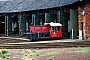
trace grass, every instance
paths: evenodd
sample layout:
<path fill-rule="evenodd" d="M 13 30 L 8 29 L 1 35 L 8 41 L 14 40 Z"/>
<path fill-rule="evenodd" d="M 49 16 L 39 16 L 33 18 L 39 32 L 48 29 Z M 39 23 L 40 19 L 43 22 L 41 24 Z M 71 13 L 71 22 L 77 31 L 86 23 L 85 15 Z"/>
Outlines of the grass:
<path fill-rule="evenodd" d="M 44 54 L 40 54 L 40 52 L 39 52 L 35 50 L 34 49 L 33 53 L 29 53 L 29 55 L 27 54 L 28 57 L 35 57 L 44 56 L 48 56 L 58 54 L 61 52 L 55 51 L 48 52 Z M 42 52 L 41 51 L 41 53 L 42 53 Z"/>
<path fill-rule="evenodd" d="M 47 52 L 46 54 L 40 55 L 43 56 L 48 56 L 58 54 L 62 52 L 54 51 L 50 51 L 52 52 Z"/>
<path fill-rule="evenodd" d="M 27 50 L 24 52 L 28 54 L 30 52 Z"/>
<path fill-rule="evenodd" d="M 62 54 L 64 52 L 62 51 L 60 50 L 56 51 L 58 50 L 52 51 L 54 50 L 50 51 L 52 50 L 48 51 L 45 51 L 45 52 L 42 50 L 35 50 L 37 49 L 33 50 L 25 50 L 21 49 L 22 52 L 20 53 L 23 53 L 23 57 L 20 59 L 23 60 L 26 58 L 33 58 L 34 59 L 38 57 L 46 56 L 49 57 L 45 60 L 54 60 L 54 58 L 52 56 L 56 54 Z M 89 53 L 90 52 L 90 48 L 83 48 L 78 46 L 78 48 L 81 48 L 79 49 L 73 49 L 73 48 L 70 50 L 66 50 L 65 52 L 74 53 L 72 52 L 76 52 L 79 53 L 77 52 L 82 53 Z M 10 59 L 10 55 L 8 55 L 9 51 L 9 50 L 5 49 L 1 49 L 0 51 L 0 55 L 2 56 L 0 56 L 2 60 L 9 60 Z M 18 55 L 14 55 L 13 58 L 16 59 L 20 58 L 20 56 Z M 12 51 L 10 49 L 10 52 L 14 52 Z M 20 52 L 20 49 L 19 50 Z M 16 53 L 16 52 L 15 51 L 15 53 Z M 88 58 L 88 60 L 89 60 L 89 59 Z"/>
<path fill-rule="evenodd" d="M 6 54 L 10 52 L 6 49 L 4 49 L 0 51 L 0 54 Z"/>
<path fill-rule="evenodd" d="M 83 48 L 83 49 L 79 51 L 82 53 L 86 53 L 90 52 L 90 49 Z"/>
<path fill-rule="evenodd" d="M 3 55 L 2 58 L 3 59 L 5 59 L 7 57 Z"/>
<path fill-rule="evenodd" d="M 45 55 L 53 55 L 59 53 L 55 51 L 53 52 L 49 52 Z"/>
<path fill-rule="evenodd" d="M 11 58 L 7 56 L 2 55 L 4 56 L 0 57 L 3 59 L 1 60 L 9 60 Z"/>
<path fill-rule="evenodd" d="M 36 53 L 31 55 L 32 57 L 36 57 L 40 56 L 40 54 Z"/>
<path fill-rule="evenodd" d="M 1 49 L 0 51 L 0 55 L 2 60 L 4 59 L 5 60 L 9 60 L 9 57 L 4 54 L 8 54 L 10 52 L 6 49 Z"/>
<path fill-rule="evenodd" d="M 53 51 L 42 54 L 42 51 L 34 50 L 33 49 L 32 53 L 29 52 L 28 54 L 28 51 L 25 52 L 24 57 L 28 57 L 31 58 L 29 57 L 33 58 L 43 56 L 47 56 L 54 55 L 59 53 L 61 53 L 57 51 Z M 40 55 L 40 53 L 41 53 L 41 54 Z"/>
<path fill-rule="evenodd" d="M 24 58 L 24 57 L 20 59 L 22 60 L 26 59 Z"/>
<path fill-rule="evenodd" d="M 68 51 L 72 53 L 75 52 L 86 53 L 90 52 L 90 49 L 83 48 L 80 50 L 75 50 L 73 49 Z"/>
<path fill-rule="evenodd" d="M 38 51 L 34 50 L 31 52 L 35 52 L 34 53 Z"/>

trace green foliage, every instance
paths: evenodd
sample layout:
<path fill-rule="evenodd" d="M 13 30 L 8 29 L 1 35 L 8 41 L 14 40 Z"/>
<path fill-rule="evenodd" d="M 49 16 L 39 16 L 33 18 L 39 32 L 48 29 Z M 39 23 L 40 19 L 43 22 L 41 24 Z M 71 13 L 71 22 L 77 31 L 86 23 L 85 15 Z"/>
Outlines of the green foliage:
<path fill-rule="evenodd" d="M 8 60 L 10 58 L 4 54 L 8 54 L 10 52 L 6 49 L 2 49 L 1 51 L 0 49 L 0 55 L 2 59 Z"/>
<path fill-rule="evenodd" d="M 75 52 L 77 51 L 72 49 L 68 52 Z"/>
<path fill-rule="evenodd" d="M 2 58 L 3 59 L 5 59 L 7 57 L 3 55 Z"/>
<path fill-rule="evenodd" d="M 6 58 L 9 59 L 9 57 Z"/>
<path fill-rule="evenodd" d="M 2 54 L 6 54 L 10 52 L 9 51 L 5 49 L 1 51 Z"/>
<path fill-rule="evenodd" d="M 37 50 L 33 50 L 34 54 L 36 51 Z"/>
<path fill-rule="evenodd" d="M 82 48 L 84 49 L 80 50 L 80 52 L 85 53 L 86 53 L 90 52 L 90 50 L 88 49 Z"/>
<path fill-rule="evenodd" d="M 27 54 L 29 54 L 29 51 L 27 50 L 24 52 Z"/>
<path fill-rule="evenodd" d="M 2 51 L 0 49 L 0 57 L 2 55 Z"/>
<path fill-rule="evenodd" d="M 21 58 L 21 60 L 24 60 L 24 58 Z"/>
<path fill-rule="evenodd" d="M 84 49 L 79 50 L 75 50 L 73 49 L 68 51 L 71 52 L 77 52 L 86 53 L 90 52 L 90 49 L 82 48 Z"/>
<path fill-rule="evenodd" d="M 79 45 L 78 48 L 81 48 Z"/>
<path fill-rule="evenodd" d="M 52 52 L 49 54 L 54 55 L 52 54 L 57 54 L 57 52 Z"/>
<path fill-rule="evenodd" d="M 26 54 L 24 54 L 24 56 L 29 56 Z"/>
<path fill-rule="evenodd" d="M 41 55 L 37 53 L 36 54 L 32 54 L 32 57 L 37 57 Z"/>
<path fill-rule="evenodd" d="M 49 52 L 45 55 L 52 55 L 60 53 L 58 52 L 54 51 L 53 52 Z"/>
<path fill-rule="evenodd" d="M 5 60 L 9 60 L 10 57 L 3 55 L 1 56 L 2 60 L 4 59 Z"/>
<path fill-rule="evenodd" d="M 54 59 L 49 57 L 47 60 L 54 60 Z"/>

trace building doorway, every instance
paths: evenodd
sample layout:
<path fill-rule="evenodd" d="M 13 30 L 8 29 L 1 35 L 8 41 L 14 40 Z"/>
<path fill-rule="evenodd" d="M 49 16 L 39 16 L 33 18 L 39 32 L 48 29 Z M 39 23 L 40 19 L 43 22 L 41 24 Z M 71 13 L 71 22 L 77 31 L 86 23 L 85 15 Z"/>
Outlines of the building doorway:
<path fill-rule="evenodd" d="M 45 21 L 45 13 L 41 13 L 43 14 L 40 14 L 40 25 L 44 25 Z"/>
<path fill-rule="evenodd" d="M 5 34 L 5 18 L 6 17 L 2 16 L 0 18 L 0 26 L 1 30 L 0 28 L 0 34 Z"/>
<path fill-rule="evenodd" d="M 14 16 L 13 19 L 12 28 L 13 34 L 19 34 L 19 23 L 18 16 Z"/>

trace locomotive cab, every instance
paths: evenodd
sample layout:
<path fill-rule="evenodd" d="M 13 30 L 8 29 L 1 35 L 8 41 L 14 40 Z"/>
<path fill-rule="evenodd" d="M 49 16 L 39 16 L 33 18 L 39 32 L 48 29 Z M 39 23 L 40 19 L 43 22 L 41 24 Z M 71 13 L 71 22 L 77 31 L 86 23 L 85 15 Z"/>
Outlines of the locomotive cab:
<path fill-rule="evenodd" d="M 62 33 L 61 28 L 62 30 L 61 26 L 51 26 L 50 31 L 50 37 L 53 38 L 61 38 L 62 37 Z"/>
<path fill-rule="evenodd" d="M 60 23 L 56 23 L 50 22 L 52 23 L 46 23 L 44 24 L 49 24 L 50 26 L 50 36 L 52 39 L 55 38 L 62 38 L 62 25 Z"/>

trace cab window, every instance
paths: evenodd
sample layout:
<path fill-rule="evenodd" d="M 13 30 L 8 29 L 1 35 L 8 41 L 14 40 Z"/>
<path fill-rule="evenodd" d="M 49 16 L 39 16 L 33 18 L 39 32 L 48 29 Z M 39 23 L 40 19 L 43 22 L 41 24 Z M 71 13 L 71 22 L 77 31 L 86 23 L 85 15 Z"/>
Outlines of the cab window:
<path fill-rule="evenodd" d="M 57 30 L 60 31 L 60 26 L 57 26 Z"/>
<path fill-rule="evenodd" d="M 56 27 L 52 27 L 52 30 L 56 30 Z"/>
<path fill-rule="evenodd" d="M 51 30 L 56 31 L 60 31 L 60 27 L 58 26 L 56 27 L 51 27 Z"/>

